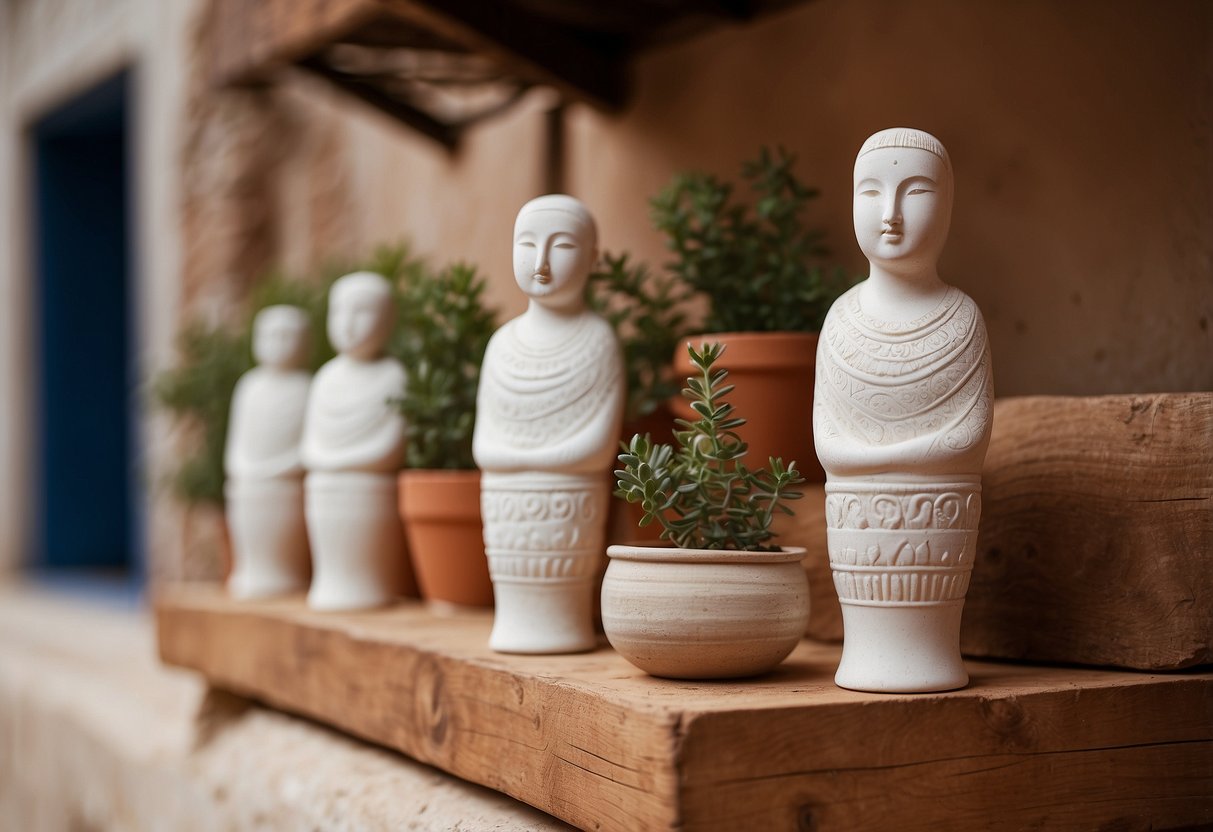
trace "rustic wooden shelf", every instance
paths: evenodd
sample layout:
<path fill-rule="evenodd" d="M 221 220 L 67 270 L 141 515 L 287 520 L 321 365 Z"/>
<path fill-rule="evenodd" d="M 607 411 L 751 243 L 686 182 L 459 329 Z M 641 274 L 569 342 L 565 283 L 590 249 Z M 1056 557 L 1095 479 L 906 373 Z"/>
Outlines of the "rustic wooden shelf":
<path fill-rule="evenodd" d="M 434 614 L 418 603 L 351 615 L 309 612 L 300 598 L 238 604 L 214 589 L 181 589 L 164 594 L 156 604 L 162 660 L 201 672 L 215 685 L 324 722 L 529 803 L 583 828 L 607 830 L 674 829 L 873 829 L 1164 828 L 1213 822 L 1213 671 L 1160 674 L 970 662 L 971 685 L 963 691 L 919 696 L 866 694 L 840 690 L 831 683 L 839 648 L 805 641 L 777 672 L 750 682 L 680 682 L 648 678 L 606 647 L 584 655 L 544 657 L 498 655 L 486 648 L 491 613 Z"/>

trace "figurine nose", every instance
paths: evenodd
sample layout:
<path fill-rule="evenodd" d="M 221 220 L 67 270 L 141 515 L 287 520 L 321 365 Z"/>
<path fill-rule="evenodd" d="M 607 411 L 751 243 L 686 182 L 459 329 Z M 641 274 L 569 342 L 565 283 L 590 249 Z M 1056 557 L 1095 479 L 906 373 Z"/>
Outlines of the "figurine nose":
<path fill-rule="evenodd" d="M 536 274 L 541 274 L 545 275 L 549 273 L 550 267 L 548 260 L 548 253 L 546 247 L 540 247 L 537 252 L 535 265 L 534 269 Z"/>
<path fill-rule="evenodd" d="M 892 196 L 887 201 L 882 214 L 882 221 L 884 225 L 891 226 L 896 226 L 901 224 L 902 218 L 900 211 L 900 204 L 896 197 Z"/>

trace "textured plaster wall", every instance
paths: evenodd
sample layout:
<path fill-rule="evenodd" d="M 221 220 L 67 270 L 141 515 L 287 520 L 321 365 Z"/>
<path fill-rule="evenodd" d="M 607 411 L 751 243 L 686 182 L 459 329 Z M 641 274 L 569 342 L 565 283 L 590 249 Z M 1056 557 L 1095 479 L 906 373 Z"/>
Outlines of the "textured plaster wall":
<path fill-rule="evenodd" d="M 652 263 L 664 260 L 660 240 L 648 227 L 646 199 L 680 169 L 695 167 L 729 175 L 763 143 L 781 144 L 798 155 L 801 175 L 824 192 L 811 215 L 828 229 L 836 257 L 858 275 L 866 268 L 850 230 L 850 177 L 855 152 L 869 133 L 888 126 L 916 126 L 937 134 L 950 150 L 956 174 L 956 202 L 950 239 L 940 273 L 975 297 L 989 321 L 998 395 L 1213 389 L 1213 4 L 1202 2 L 1059 2 L 972 3 L 961 0 L 818 0 L 749 26 L 715 33 L 643 58 L 636 74 L 637 102 L 619 118 L 579 111 L 571 134 L 572 186 L 597 212 L 606 246 L 634 250 Z"/>
<path fill-rule="evenodd" d="M 331 89 L 327 83 L 299 74 L 283 87 L 282 105 L 304 136 L 296 139 L 296 161 L 284 166 L 278 195 L 282 262 L 293 271 L 306 270 L 312 262 L 339 255 L 361 256 L 380 244 L 406 239 L 438 265 L 462 259 L 476 264 L 493 279 L 489 301 L 515 314 L 524 306 L 510 274 L 512 226 L 519 205 L 542 192 L 543 112 L 554 100 L 543 91 L 535 91 L 514 109 L 468 133 L 459 149 L 451 154 L 436 143 Z M 324 165 L 310 162 L 324 155 Z"/>

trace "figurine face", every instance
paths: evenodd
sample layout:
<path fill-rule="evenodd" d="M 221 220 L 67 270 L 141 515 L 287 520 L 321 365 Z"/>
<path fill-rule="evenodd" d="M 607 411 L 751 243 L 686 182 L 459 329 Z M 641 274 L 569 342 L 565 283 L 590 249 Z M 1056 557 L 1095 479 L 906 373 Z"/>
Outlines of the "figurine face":
<path fill-rule="evenodd" d="M 516 282 L 525 294 L 544 306 L 561 307 L 580 304 L 584 287 L 597 256 L 591 237 L 578 217 L 566 211 L 555 209 L 539 208 L 524 211 L 516 221 L 514 236 L 513 259 Z"/>
<path fill-rule="evenodd" d="M 389 336 L 393 319 L 392 298 L 387 281 L 379 275 L 367 273 L 356 273 L 342 278 L 335 283 L 330 293 L 327 329 L 330 342 L 336 351 L 343 355 L 362 360 L 371 360 L 379 356 Z"/>
<path fill-rule="evenodd" d="M 272 306 L 262 310 L 255 319 L 252 345 L 254 358 L 259 365 L 276 369 L 296 369 L 305 361 L 308 338 L 308 320 L 302 310 L 289 306 Z"/>
<path fill-rule="evenodd" d="M 951 184 L 943 161 L 932 152 L 916 148 L 887 147 L 869 151 L 857 160 L 854 173 L 853 214 L 856 236 L 862 251 L 872 261 L 889 265 L 903 260 L 907 266 L 934 266 L 946 240 L 951 210 Z"/>

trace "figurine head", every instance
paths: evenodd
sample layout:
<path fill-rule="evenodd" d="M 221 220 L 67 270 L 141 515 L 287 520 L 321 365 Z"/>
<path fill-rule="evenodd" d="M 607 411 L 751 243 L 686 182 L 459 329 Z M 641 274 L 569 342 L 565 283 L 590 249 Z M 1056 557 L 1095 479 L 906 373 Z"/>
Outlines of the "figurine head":
<path fill-rule="evenodd" d="M 373 272 L 357 272 L 344 276 L 336 281 L 330 290 L 327 328 L 329 339 L 334 349 L 342 355 L 365 361 L 373 360 L 381 354 L 388 340 L 395 317 L 395 310 L 391 286 L 385 278 Z"/>
<path fill-rule="evenodd" d="M 300 368 L 307 359 L 310 336 L 310 322 L 305 311 L 297 307 L 286 305 L 277 305 L 264 308 L 254 317 L 252 348 L 254 358 L 257 364 L 270 368 L 287 370 Z"/>
<path fill-rule="evenodd" d="M 526 295 L 543 306 L 554 308 L 579 308 L 583 303 L 583 291 L 590 272 L 597 259 L 597 230 L 593 217 L 581 202 L 567 195 L 546 195 L 529 201 L 519 211 L 514 228 L 513 259 L 516 282 Z"/>
<path fill-rule="evenodd" d="M 868 259 L 894 272 L 912 273 L 924 268 L 933 270 L 946 240 L 952 204 L 953 184 L 951 163 L 944 147 L 934 136 L 919 130 L 892 127 L 873 134 L 861 147 L 854 166 L 853 215 L 856 236 L 861 249 Z"/>

